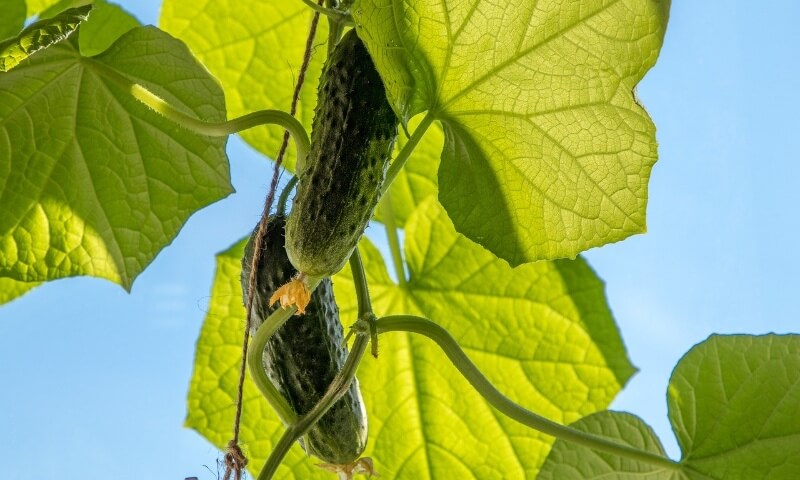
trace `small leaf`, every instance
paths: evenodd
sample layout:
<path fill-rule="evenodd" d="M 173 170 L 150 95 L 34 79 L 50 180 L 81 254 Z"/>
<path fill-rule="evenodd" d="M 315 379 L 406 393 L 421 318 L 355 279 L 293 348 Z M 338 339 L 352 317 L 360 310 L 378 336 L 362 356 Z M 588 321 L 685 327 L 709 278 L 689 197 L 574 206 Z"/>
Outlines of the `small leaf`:
<path fill-rule="evenodd" d="M 26 18 L 26 5 L 24 0 L 4 0 L 3 13 L 0 17 L 0 40 L 17 35 L 23 28 Z"/>
<path fill-rule="evenodd" d="M 34 22 L 16 36 L 0 42 L 0 72 L 7 72 L 18 65 L 31 55 L 50 46 L 62 41 L 72 34 L 78 27 L 81 22 L 87 19 L 92 6 L 87 5 L 80 7 L 69 9 L 54 17 Z"/>
<path fill-rule="evenodd" d="M 517 3 L 471 0 L 462 2 L 389 0 L 356 1 L 353 10 L 359 33 L 368 45 L 397 112 L 405 119 L 426 110 L 442 124 L 446 139 L 439 172 L 439 198 L 459 231 L 514 265 L 542 259 L 571 257 L 588 248 L 616 241 L 644 231 L 648 178 L 656 156 L 655 128 L 632 91 L 658 56 L 667 21 L 668 0 L 590 0 L 572 3 L 556 0 Z"/>
<path fill-rule="evenodd" d="M 185 41 L 197 57 L 219 81 L 225 91 L 229 116 L 234 117 L 262 109 L 280 109 L 288 112 L 304 53 L 307 35 L 314 12 L 298 0 L 265 0 L 250 3 L 244 9 L 238 1 L 227 0 L 198 2 L 194 0 L 164 0 L 160 22 L 162 28 Z M 310 130 L 316 101 L 316 88 L 326 54 L 327 22 L 320 18 L 311 61 L 305 79 L 297 109 L 296 117 Z M 245 131 L 241 133 L 243 139 L 266 156 L 273 158 L 277 154 L 284 131 L 275 125 Z M 293 169 L 295 158 L 292 141 L 282 164 L 287 168 Z"/>
<path fill-rule="evenodd" d="M 9 278 L 0 278 L 0 305 L 7 303 L 23 295 L 40 284 L 37 282 L 30 283 L 17 281 Z"/>
<path fill-rule="evenodd" d="M 62 42 L 26 60 L 11 72 L 0 74 L 0 179 L 0 205 L 0 275 L 23 281 L 41 281 L 76 275 L 90 275 L 108 279 L 130 288 L 133 280 L 170 241 L 193 212 L 231 193 L 224 138 L 208 138 L 195 135 L 148 109 L 98 71 L 100 65 L 148 88 L 177 107 L 203 120 L 220 121 L 225 119 L 223 93 L 204 68 L 195 62 L 185 45 L 151 26 L 130 30 L 104 53 L 91 59 L 80 56 L 72 42 Z"/>
<path fill-rule="evenodd" d="M 671 471 L 664 468 L 594 450 L 566 441 L 557 440 L 554 445 L 537 478 L 539 480 L 611 480 L 677 480 L 689 478 L 679 471 Z M 585 417 L 569 426 L 580 431 L 609 438 L 626 445 L 660 456 L 666 456 L 663 447 L 651 427 L 634 415 L 622 412 L 603 411 Z"/>
<path fill-rule="evenodd" d="M 734 335 L 714 335 L 688 352 L 681 360 L 672 374 L 668 393 L 669 415 L 683 453 L 683 464 L 712 478 L 728 480 L 792 480 L 800 478 L 800 374 L 800 335 L 772 335 L 760 336 Z"/>

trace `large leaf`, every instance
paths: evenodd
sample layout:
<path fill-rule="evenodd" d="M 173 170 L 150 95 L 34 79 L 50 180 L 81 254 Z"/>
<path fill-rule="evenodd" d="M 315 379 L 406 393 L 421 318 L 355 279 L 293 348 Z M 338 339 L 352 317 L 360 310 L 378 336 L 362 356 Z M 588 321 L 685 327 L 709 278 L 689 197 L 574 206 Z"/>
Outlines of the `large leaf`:
<path fill-rule="evenodd" d="M 183 44 L 151 26 L 131 30 L 99 56 L 88 59 L 79 55 L 73 41 L 63 42 L 33 56 L 8 73 L 0 74 L 0 153 L 0 178 L 4 179 L 0 187 L 0 275 L 23 281 L 39 281 L 75 275 L 90 275 L 109 279 L 129 288 L 134 278 L 174 237 L 191 213 L 231 193 L 224 138 L 200 137 L 163 118 L 135 100 L 130 93 L 99 72 L 105 68 L 145 86 L 189 114 L 205 120 L 219 121 L 225 118 L 223 93 L 204 68 L 195 62 Z"/>
<path fill-rule="evenodd" d="M 526 406 L 564 423 L 605 407 L 633 372 L 604 299 L 603 285 L 583 260 L 542 262 L 514 269 L 454 231 L 441 207 L 430 197 L 409 220 L 406 227 L 407 251 L 413 279 L 402 288 L 391 281 L 378 251 L 367 241 L 362 241 L 362 249 L 376 314 L 405 313 L 425 315 L 449 329 L 473 359 L 501 390 Z M 386 478 L 533 478 L 550 446 L 551 440 L 498 414 L 465 382 L 432 342 L 407 334 L 392 334 L 381 337 L 380 358 L 364 360 L 358 374 L 369 416 L 370 440 L 366 454 L 374 458 L 378 471 Z M 241 244 L 220 256 L 210 309 L 200 339 L 190 394 L 188 424 L 222 448 L 227 443 L 234 413 L 233 402 L 244 314 L 238 278 Z M 247 383 L 242 441 L 248 446 L 254 472 L 260 467 L 280 433 L 275 414 L 265 414 L 266 404 Z M 355 300 L 347 269 L 333 280 L 344 324 L 355 322 Z M 303 452 L 295 447 L 278 478 L 327 478 L 313 469 L 314 460 L 303 459 Z"/>
<path fill-rule="evenodd" d="M 303 57 L 307 35 L 313 12 L 300 1 L 270 0 L 249 3 L 245 6 L 240 2 L 229 0 L 216 1 L 202 0 L 164 0 L 160 22 L 162 28 L 185 41 L 196 55 L 219 81 L 226 93 L 228 113 L 233 117 L 263 109 L 278 109 L 289 111 L 293 92 Z M 326 53 L 327 23 L 323 18 L 319 22 L 313 55 L 301 93 L 296 116 L 310 130 L 316 99 L 316 87 Z M 249 130 L 242 133 L 242 137 L 257 150 L 270 157 L 276 156 L 284 131 L 276 126 Z M 295 156 L 291 151 L 286 154 L 284 166 L 293 168 Z"/>
<path fill-rule="evenodd" d="M 5 0 L 3 6 L 3 13 L 0 17 L 0 40 L 17 35 L 23 27 L 26 17 L 26 7 L 25 0 Z"/>
<path fill-rule="evenodd" d="M 439 171 L 440 198 L 458 230 L 514 265 L 535 260 L 575 256 L 578 252 L 644 231 L 648 176 L 656 157 L 654 126 L 632 91 L 657 58 L 667 22 L 669 0 L 613 0 L 509 2 L 482 0 L 410 2 L 403 0 L 360 0 L 352 7 L 359 30 L 375 60 L 396 110 L 405 118 L 426 110 L 444 126 L 445 146 Z"/>
<path fill-rule="evenodd" d="M 0 72 L 7 72 L 38 51 L 43 50 L 64 40 L 76 31 L 81 22 L 86 21 L 92 8 L 91 4 L 80 7 L 69 9 L 51 18 L 40 20 L 31 24 L 15 36 L 0 42 Z"/>
<path fill-rule="evenodd" d="M 800 335 L 773 335 L 761 336 L 713 336 L 687 353 L 674 370 L 668 392 L 670 418 L 683 453 L 682 461 L 669 470 L 643 462 L 602 453 L 564 441 L 556 442 L 539 478 L 574 480 L 590 478 L 627 479 L 758 480 L 791 480 L 800 478 L 800 418 L 797 414 L 797 407 L 800 403 Z M 573 425 L 577 429 L 609 437 L 625 444 L 663 456 L 664 452 L 651 429 L 640 420 L 630 415 L 611 412 L 604 412 L 581 420 Z"/>

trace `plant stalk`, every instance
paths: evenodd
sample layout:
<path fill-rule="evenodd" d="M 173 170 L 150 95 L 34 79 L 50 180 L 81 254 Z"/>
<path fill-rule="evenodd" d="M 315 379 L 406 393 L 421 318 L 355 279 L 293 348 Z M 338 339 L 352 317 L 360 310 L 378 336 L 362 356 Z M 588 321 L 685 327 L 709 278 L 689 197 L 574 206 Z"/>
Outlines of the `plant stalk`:
<path fill-rule="evenodd" d="M 381 212 L 394 267 L 399 285 L 403 286 L 407 285 L 407 280 L 405 268 L 405 263 L 403 259 L 401 246 L 399 240 L 394 212 L 391 202 L 391 192 L 387 192 L 381 204 Z"/>
<path fill-rule="evenodd" d="M 381 195 L 385 195 L 388 191 L 390 186 L 401 170 L 423 136 L 435 119 L 431 112 L 428 112 L 397 156 L 392 162 L 387 171 L 385 179 L 381 189 Z"/>
<path fill-rule="evenodd" d="M 559 424 L 532 412 L 513 402 L 496 389 L 467 356 L 455 340 L 445 329 L 431 321 L 423 318 L 409 315 L 384 316 L 376 321 L 378 333 L 397 331 L 416 333 L 423 335 L 437 343 L 458 370 L 469 382 L 492 406 L 505 415 L 529 427 L 551 436 L 590 448 L 675 471 L 684 471 L 681 464 L 665 457 L 614 442 L 606 438 L 584 432 Z"/>
<path fill-rule="evenodd" d="M 295 142 L 297 153 L 297 171 L 303 171 L 305 159 L 310 147 L 310 141 L 305 129 L 299 121 L 291 115 L 281 110 L 264 110 L 253 112 L 224 122 L 208 122 L 195 118 L 184 113 L 142 85 L 134 82 L 118 72 L 97 61 L 86 58 L 80 59 L 100 74 L 128 92 L 135 98 L 156 112 L 179 125 L 198 134 L 209 136 L 225 136 L 258 126 L 269 124 L 278 125 L 289 131 Z"/>

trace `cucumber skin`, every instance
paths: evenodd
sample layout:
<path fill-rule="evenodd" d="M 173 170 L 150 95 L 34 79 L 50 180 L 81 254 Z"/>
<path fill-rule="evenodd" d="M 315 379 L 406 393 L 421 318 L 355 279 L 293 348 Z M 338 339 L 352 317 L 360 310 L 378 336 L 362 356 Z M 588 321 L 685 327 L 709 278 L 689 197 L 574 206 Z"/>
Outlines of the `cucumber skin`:
<path fill-rule="evenodd" d="M 331 279 L 325 278 L 315 289 L 304 315 L 291 317 L 269 340 L 263 355 L 263 365 L 270 380 L 299 417 L 310 411 L 322 397 L 346 360 L 347 350 L 343 342 L 343 331 L 333 293 Z M 353 463 L 363 453 L 367 439 L 367 416 L 357 382 L 355 378 L 347 393 L 331 407 L 306 436 L 305 450 L 325 462 L 340 465 Z M 272 216 L 265 234 L 256 284 L 257 293 L 253 305 L 252 327 L 257 328 L 277 307 L 269 307 L 268 300 L 277 288 L 290 280 L 297 272 L 288 260 L 284 246 L 285 217 Z M 256 227 L 245 249 L 241 279 L 243 292 L 247 291 L 255 238 L 258 228 Z M 245 306 L 248 301 L 248 294 L 243 293 Z"/>
<path fill-rule="evenodd" d="M 344 266 L 366 227 L 379 200 L 381 187 L 397 134 L 398 120 L 387 99 L 383 83 L 363 43 L 357 36 L 355 30 L 350 30 L 342 38 L 327 61 L 319 83 L 318 100 L 312 127 L 311 147 L 306 162 L 306 169 L 301 173 L 294 204 L 287 223 L 287 251 L 292 264 L 300 271 L 309 276 L 319 278 L 329 276 L 337 272 Z"/>

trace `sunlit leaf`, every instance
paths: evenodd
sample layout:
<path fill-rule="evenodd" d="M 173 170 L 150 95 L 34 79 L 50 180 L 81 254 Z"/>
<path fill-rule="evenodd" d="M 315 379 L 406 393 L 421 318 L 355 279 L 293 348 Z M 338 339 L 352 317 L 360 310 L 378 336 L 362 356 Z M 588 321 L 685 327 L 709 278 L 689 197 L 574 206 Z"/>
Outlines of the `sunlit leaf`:
<path fill-rule="evenodd" d="M 439 197 L 458 230 L 514 265 L 541 259 L 572 257 L 587 248 L 613 242 L 644 231 L 648 176 L 656 157 L 655 127 L 633 93 L 634 87 L 657 58 L 665 29 L 669 4 L 668 0 L 593 0 L 581 1 L 495 2 L 487 0 L 444 1 L 358 0 L 353 8 L 356 24 L 377 64 L 397 112 L 406 118 L 426 110 L 443 124 L 445 146 L 439 171 Z"/>
<path fill-rule="evenodd" d="M 412 279 L 403 287 L 392 282 L 376 249 L 366 240 L 361 245 L 376 314 L 409 313 L 427 316 L 451 331 L 471 357 L 501 390 L 522 404 L 560 422 L 569 422 L 606 407 L 633 372 L 605 301 L 602 283 L 583 260 L 534 263 L 514 269 L 454 231 L 443 210 L 429 197 L 406 223 L 406 248 Z M 553 440 L 501 416 L 471 389 L 433 343 L 405 333 L 381 336 L 379 359 L 365 358 L 358 374 L 369 416 L 370 438 L 366 454 L 372 457 L 380 474 L 386 478 L 534 478 Z M 199 341 L 189 403 L 188 424 L 222 448 L 227 443 L 234 413 L 234 393 L 244 315 L 239 284 L 241 244 L 220 256 L 209 313 Z M 253 472 L 257 472 L 281 431 L 276 415 L 266 413 L 267 405 L 247 383 L 242 441 L 248 446 Z M 306 459 L 300 448 L 294 448 L 278 478 L 328 478 L 313 469 L 314 459 Z M 345 327 L 355 322 L 355 300 L 347 269 L 333 279 Z"/>
<path fill-rule="evenodd" d="M 75 275 L 90 275 L 108 279 L 129 288 L 134 279 L 164 246 L 170 243 L 190 214 L 232 192 L 224 148 L 227 139 L 200 137 L 163 118 L 135 100 L 129 93 L 99 72 L 104 67 L 145 86 L 184 111 L 199 118 L 216 121 L 225 119 L 223 94 L 216 83 L 180 42 L 150 26 L 129 31 L 104 53 L 91 59 L 79 56 L 73 41 L 62 42 L 30 58 L 11 71 L 0 75 L 0 179 L 0 205 L 0 275 L 24 281 L 40 281 Z"/>

